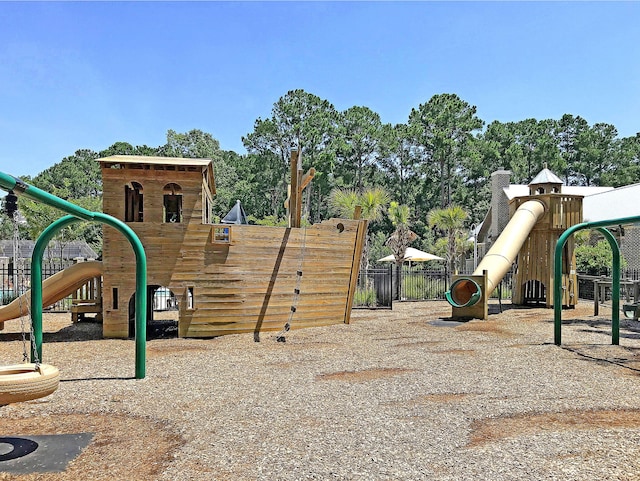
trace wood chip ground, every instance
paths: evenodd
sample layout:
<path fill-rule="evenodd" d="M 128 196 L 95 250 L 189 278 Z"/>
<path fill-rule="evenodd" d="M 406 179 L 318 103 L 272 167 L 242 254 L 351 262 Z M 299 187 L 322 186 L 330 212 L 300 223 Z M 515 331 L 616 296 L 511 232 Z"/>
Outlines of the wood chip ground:
<path fill-rule="evenodd" d="M 518 309 L 506 304 L 504 312 L 492 315 L 489 321 L 474 321 L 449 327 L 433 322 L 450 315 L 450 308 L 443 302 L 396 303 L 392 311 L 354 310 L 351 324 L 290 331 L 284 344 L 276 342 L 272 333 L 263 333 L 258 344 L 251 333 L 211 339 L 153 339 L 148 342 L 146 379 L 134 380 L 134 340 L 102 340 L 100 325 L 88 322 L 71 325 L 71 314 L 46 314 L 44 360 L 60 368 L 62 381 L 57 392 L 44 399 L 0 407 L 0 437 L 10 436 L 93 432 L 93 442 L 61 473 L 14 475 L 0 472 L 0 480 L 331 480 L 640 480 L 640 323 L 622 319 L 619 347 L 611 345 L 610 308 L 600 309 L 601 317 L 593 317 L 593 305 L 584 301 L 576 309 L 563 312 L 563 347 L 553 345 L 553 310 L 544 309 Z M 20 322 L 10 320 L 0 335 L 0 365 L 21 362 Z"/>

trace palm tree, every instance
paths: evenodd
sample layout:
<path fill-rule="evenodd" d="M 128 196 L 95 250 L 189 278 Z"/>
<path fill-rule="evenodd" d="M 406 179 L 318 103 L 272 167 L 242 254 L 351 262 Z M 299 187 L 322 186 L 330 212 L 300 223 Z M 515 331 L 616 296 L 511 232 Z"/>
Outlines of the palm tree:
<path fill-rule="evenodd" d="M 360 217 L 367 220 L 371 223 L 381 220 L 384 209 L 389 202 L 389 196 L 384 189 L 377 187 L 363 191 L 365 192 L 359 193 L 354 190 L 336 188 L 332 190 L 330 197 L 330 205 L 335 212 L 340 216 L 346 218 L 353 218 L 357 206 L 361 206 L 361 213 Z M 367 233 L 361 261 L 361 270 L 368 270 L 369 262 L 369 234 Z"/>
<path fill-rule="evenodd" d="M 389 218 L 396 229 L 393 234 L 389 237 L 385 243 L 392 251 L 395 258 L 396 270 L 396 288 L 395 297 L 400 300 L 402 289 L 402 266 L 404 262 L 406 248 L 419 237 L 412 231 L 409 228 L 410 211 L 408 206 L 399 204 L 396 202 L 391 202 L 388 211 Z"/>
<path fill-rule="evenodd" d="M 459 251 L 458 247 L 463 234 L 463 226 L 468 217 L 467 213 L 461 206 L 453 205 L 449 207 L 430 211 L 428 215 L 428 222 L 430 227 L 435 227 L 444 232 L 445 234 L 447 249 L 446 255 L 449 267 L 448 277 L 453 273 L 457 274 L 456 263 L 457 252 Z"/>
<path fill-rule="evenodd" d="M 359 205 L 357 191 L 349 189 L 334 188 L 330 194 L 329 202 L 333 211 L 343 218 L 353 218 L 356 206 Z"/>
<path fill-rule="evenodd" d="M 366 190 L 360 194 L 355 191 L 356 190 L 336 188 L 332 190 L 330 197 L 330 205 L 339 215 L 345 218 L 353 218 L 356 206 L 362 206 L 361 218 L 374 222 L 380 220 L 382 216 L 384 208 L 389 202 L 389 196 L 383 188 L 373 188 Z"/>

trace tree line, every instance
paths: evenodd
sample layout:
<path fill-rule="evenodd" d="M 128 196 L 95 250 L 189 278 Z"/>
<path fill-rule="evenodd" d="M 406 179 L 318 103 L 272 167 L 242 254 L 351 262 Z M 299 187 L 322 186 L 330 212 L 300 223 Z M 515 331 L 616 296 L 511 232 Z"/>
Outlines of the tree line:
<path fill-rule="evenodd" d="M 247 154 L 221 150 L 218 142 L 211 134 L 196 129 L 182 134 L 169 129 L 166 144 L 156 147 L 134 146 L 126 142 L 117 142 L 100 153 L 83 148 L 27 181 L 58 196 L 94 210 L 100 210 L 101 180 L 97 158 L 118 154 L 211 158 L 214 162 L 217 192 L 214 209 L 216 215 L 223 216 L 239 198 L 255 223 L 276 223 L 284 218 L 291 148 L 301 150 L 304 170 L 315 167 L 316 175 L 306 195 L 307 220 L 314 223 L 341 212 L 331 200 L 336 189 L 361 195 L 375 189 L 383 189 L 396 204 L 409 207 L 409 223 L 419 238 L 415 246 L 435 249 L 436 237 L 448 237 L 429 221 L 429 212 L 461 206 L 465 212 L 464 220 L 468 225 L 481 221 L 490 204 L 489 175 L 500 168 L 511 170 L 513 183 L 527 183 L 546 165 L 569 185 L 602 185 L 619 186 L 640 181 L 640 132 L 632 137 L 620 138 L 614 125 L 603 123 L 590 124 L 579 115 L 565 114 L 559 119 L 529 119 L 513 122 L 485 121 L 477 116 L 477 108 L 454 94 L 438 94 L 409 112 L 406 123 L 394 125 L 382 122 L 380 115 L 366 106 L 354 106 L 340 112 L 327 100 L 302 90 L 291 90 L 275 102 L 269 116 L 255 120 L 252 131 L 241 138 Z M 21 207 L 27 221 L 21 234 L 33 238 L 61 213 L 26 200 Z M 389 216 L 381 216 L 371 227 L 371 258 L 384 253 L 382 246 L 397 226 Z M 88 224 L 80 235 L 99 249 L 100 228 Z M 0 236 L 8 239 L 11 228 L 3 221 Z"/>

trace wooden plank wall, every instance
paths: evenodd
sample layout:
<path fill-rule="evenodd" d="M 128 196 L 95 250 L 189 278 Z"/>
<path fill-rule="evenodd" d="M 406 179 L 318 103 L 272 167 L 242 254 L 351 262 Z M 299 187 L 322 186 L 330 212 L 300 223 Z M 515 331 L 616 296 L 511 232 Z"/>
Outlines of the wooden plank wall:
<path fill-rule="evenodd" d="M 179 336 L 184 337 L 210 337 L 233 333 L 263 331 L 280 331 L 289 317 L 300 263 L 303 258 L 299 300 L 292 322 L 292 329 L 346 322 L 352 308 L 349 300 L 359 265 L 358 245 L 361 252 L 367 221 L 339 219 L 331 219 L 307 228 L 290 228 L 243 225 L 231 225 L 231 244 L 213 243 L 213 225 L 202 223 L 202 172 L 170 172 L 151 169 L 135 172 L 130 169 L 103 169 L 104 211 L 119 218 L 124 216 L 124 184 L 133 180 L 143 185 L 145 222 L 128 223 L 140 237 L 148 257 L 148 284 L 169 287 L 180 302 Z M 135 264 L 132 250 L 125 238 L 112 228 L 105 228 L 104 257 L 104 317 L 103 330 L 105 337 L 128 337 L 128 302 L 135 289 Z M 162 188 L 169 182 L 177 183 L 182 189 L 184 222 L 179 224 L 162 223 Z M 118 307 L 114 309 L 113 288 L 118 290 Z M 193 292 L 193 309 L 188 308 L 188 294 Z"/>
<path fill-rule="evenodd" d="M 174 273 L 173 284 L 194 284 L 195 310 L 181 313 L 179 336 L 207 337 L 232 333 L 280 330 L 289 317 L 300 261 L 303 255 L 300 295 L 292 323 L 292 329 L 345 322 L 355 246 L 360 222 L 331 219 L 307 228 L 288 228 L 257 226 L 232 226 L 233 244 L 226 248 L 210 243 L 205 244 L 198 259 L 192 251 L 188 265 L 182 264 L 182 271 Z M 338 222 L 345 227 L 341 233 L 337 228 Z"/>

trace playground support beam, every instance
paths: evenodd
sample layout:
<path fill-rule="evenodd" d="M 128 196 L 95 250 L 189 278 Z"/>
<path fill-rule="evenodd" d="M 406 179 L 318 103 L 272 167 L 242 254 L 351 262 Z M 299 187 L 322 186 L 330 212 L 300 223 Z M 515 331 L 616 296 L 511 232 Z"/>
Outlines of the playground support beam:
<path fill-rule="evenodd" d="M 73 215 L 78 218 L 89 221 L 94 220 L 94 213 L 88 210 L 71 203 L 38 188 L 28 184 L 20 179 L 4 173 L 0 171 L 0 188 L 7 191 L 13 191 L 17 194 L 21 194 L 30 199 L 41 202 L 65 212 Z"/>
<path fill-rule="evenodd" d="M 109 215 L 95 211 L 95 220 L 114 228 L 122 233 L 129 242 L 133 248 L 136 260 L 136 291 L 135 324 L 136 362 L 136 378 L 141 379 L 145 377 L 146 355 L 146 335 L 147 287 L 147 264 L 146 255 L 142 243 L 132 229 L 123 222 Z"/>
<path fill-rule="evenodd" d="M 559 238 L 555 247 L 554 264 L 554 341 L 555 345 L 561 345 L 562 288 L 561 282 L 562 256 L 564 247 L 569 237 L 579 230 L 590 229 L 597 229 L 605 235 L 613 251 L 612 294 L 612 344 L 616 345 L 619 344 L 619 304 L 620 282 L 620 252 L 618 244 L 614 236 L 605 227 L 640 223 L 640 216 L 635 216 L 623 218 L 606 220 L 594 222 L 587 222 L 575 225 L 566 230 Z"/>
<path fill-rule="evenodd" d="M 34 341 L 31 345 L 31 362 L 35 362 L 35 359 L 42 360 L 43 329 L 43 295 L 42 264 L 45 250 L 49 242 L 59 231 L 73 223 L 80 221 L 77 217 L 71 215 L 67 215 L 55 221 L 46 228 L 40 235 L 35 243 L 31 259 L 31 320 L 33 328 Z"/>
<path fill-rule="evenodd" d="M 135 340 L 136 344 L 136 355 L 135 378 L 144 379 L 146 372 L 146 317 L 147 295 L 146 289 L 147 269 L 147 263 L 143 245 L 133 230 L 123 222 L 109 215 L 98 212 L 91 212 L 26 183 L 21 180 L 0 171 L 0 188 L 20 194 L 26 197 L 46 204 L 70 214 L 54 222 L 41 234 L 36 243 L 32 257 L 32 285 L 31 308 L 33 320 L 34 336 L 38 358 L 42 360 L 42 261 L 45 248 L 52 237 L 60 230 L 77 220 L 96 221 L 110 226 L 120 231 L 129 241 L 134 251 L 136 258 L 136 312 L 135 316 L 136 330 Z"/>

